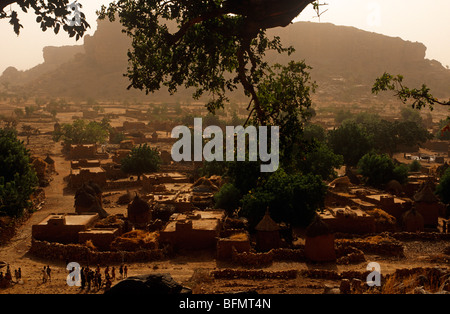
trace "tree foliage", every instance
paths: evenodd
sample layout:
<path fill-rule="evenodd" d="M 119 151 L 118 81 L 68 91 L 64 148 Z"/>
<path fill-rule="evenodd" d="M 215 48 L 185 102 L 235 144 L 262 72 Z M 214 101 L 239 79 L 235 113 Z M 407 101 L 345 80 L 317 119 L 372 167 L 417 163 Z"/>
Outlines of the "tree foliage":
<path fill-rule="evenodd" d="M 307 174 L 309 173 L 320 176 L 324 180 L 331 180 L 336 178 L 337 174 L 335 169 L 340 167 L 344 164 L 344 159 L 342 155 L 335 154 L 331 148 L 324 142 L 319 142 L 312 150 L 306 153 L 304 159 L 298 162 L 299 168 L 301 172 Z"/>
<path fill-rule="evenodd" d="M 361 157 L 373 149 L 373 143 L 372 138 L 362 126 L 353 121 L 345 121 L 342 125 L 335 129 L 328 132 L 328 144 L 335 154 L 342 155 L 344 159 L 344 163 L 349 166 L 356 166 Z"/>
<path fill-rule="evenodd" d="M 434 109 L 434 105 L 438 104 L 439 105 L 450 106 L 450 101 L 444 101 L 440 100 L 435 97 L 430 93 L 430 89 L 424 84 L 419 88 L 410 88 L 404 85 L 403 81 L 404 77 L 401 75 L 395 75 L 395 76 L 385 72 L 381 77 L 377 78 L 372 88 L 372 93 L 377 94 L 382 91 L 393 91 L 396 97 L 404 103 L 411 101 L 411 107 L 414 109 L 421 109 L 428 106 L 432 110 Z"/>
<path fill-rule="evenodd" d="M 213 113 L 228 103 L 227 92 L 236 90 L 239 84 L 243 87 L 246 95 L 250 98 L 249 111 L 260 124 L 267 124 L 274 113 L 260 100 L 259 85 L 266 76 L 273 76 L 273 72 L 280 69 L 272 69 L 263 58 L 268 50 L 291 53 L 294 49 L 282 47 L 279 37 L 267 38 L 265 31 L 269 28 L 288 25 L 312 0 L 283 0 L 279 1 L 269 0 L 260 1 L 252 0 L 244 2 L 229 0 L 207 1 L 202 0 L 174 1 L 139 1 L 124 0 L 111 3 L 108 7 L 102 7 L 99 17 L 113 20 L 118 17 L 125 28 L 125 32 L 132 38 L 132 48 L 128 55 L 130 64 L 127 75 L 131 82 L 130 86 L 150 93 L 164 87 L 174 94 L 179 86 L 195 88 L 193 97 L 197 99 L 203 95 L 210 95 L 206 108 Z M 265 80 L 265 85 L 274 82 Z M 280 79 L 285 75 L 280 73 Z M 284 103 L 278 100 L 278 105 Z"/>
<path fill-rule="evenodd" d="M 237 210 L 240 205 L 240 201 L 242 197 L 241 193 L 234 185 L 230 183 L 225 183 L 220 189 L 214 196 L 215 206 L 216 208 L 223 209 L 230 215 L 236 210 Z"/>
<path fill-rule="evenodd" d="M 14 32 L 18 35 L 20 34 L 20 30 L 24 26 L 20 24 L 19 13 L 14 9 L 10 10 L 9 8 L 11 4 L 16 4 L 25 13 L 32 11 L 36 16 L 36 22 L 40 24 L 41 31 L 45 31 L 52 28 L 55 34 L 57 34 L 61 28 L 68 33 L 70 37 L 76 37 L 76 41 L 83 36 L 87 28 L 90 27 L 86 20 L 85 14 L 78 9 L 83 6 L 75 1 L 67 0 L 0 0 L 0 19 L 9 19 L 9 22 L 13 27 Z M 76 3 L 78 11 L 76 23 L 73 23 L 75 17 L 71 15 L 74 11 L 70 4 L 74 3 Z"/>
<path fill-rule="evenodd" d="M 378 120 L 368 121 L 362 125 L 366 130 L 372 139 L 374 149 L 382 153 L 387 153 L 392 157 L 395 152 L 397 152 L 400 145 L 409 146 L 409 147 L 422 144 L 433 137 L 422 125 L 414 121 L 409 120 L 397 121 L 393 121 L 393 122 L 382 119 Z"/>
<path fill-rule="evenodd" d="M 137 175 L 139 180 L 142 174 L 146 173 L 150 173 L 154 172 L 158 170 L 161 163 L 161 159 L 158 151 L 156 148 L 152 148 L 146 144 L 144 144 L 133 148 L 127 157 L 123 158 L 121 162 L 121 170 L 128 174 Z"/>
<path fill-rule="evenodd" d="M 285 222 L 297 226 L 307 226 L 318 209 L 322 208 L 326 190 L 326 186 L 320 177 L 311 174 L 303 175 L 299 173 L 295 174 L 286 173 L 281 167 L 276 172 L 272 173 L 264 183 L 254 189 L 243 197 L 242 202 L 242 215 L 248 218 L 250 225 L 254 227 L 263 216 L 268 206 L 272 218 L 276 221 L 281 222 Z"/>
<path fill-rule="evenodd" d="M 436 187 L 436 194 L 439 196 L 443 203 L 448 204 L 450 204 L 450 169 L 446 169 L 442 176 L 441 177 L 439 183 Z"/>
<path fill-rule="evenodd" d="M 22 215 L 26 209 L 30 207 L 30 197 L 39 183 L 35 172 L 30 163 L 30 157 L 29 152 L 25 147 L 22 141 L 18 140 L 16 131 L 8 129 L 0 129 L 0 215 L 5 215 L 18 217 Z"/>
<path fill-rule="evenodd" d="M 101 122 L 92 121 L 88 122 L 82 119 L 77 119 L 71 124 L 62 124 L 60 129 L 54 131 L 53 136 L 53 140 L 56 141 L 63 140 L 65 144 L 84 144 L 105 143 L 109 135 L 109 130 L 110 126 L 108 121 L 104 120 Z"/>
<path fill-rule="evenodd" d="M 374 187 L 381 188 L 387 183 L 392 180 L 396 180 L 402 184 L 406 182 L 408 177 L 408 167 L 404 165 L 395 165 L 392 159 L 388 155 L 384 154 L 368 153 L 363 156 L 360 160 L 358 164 L 358 169 L 365 179 L 367 184 Z"/>

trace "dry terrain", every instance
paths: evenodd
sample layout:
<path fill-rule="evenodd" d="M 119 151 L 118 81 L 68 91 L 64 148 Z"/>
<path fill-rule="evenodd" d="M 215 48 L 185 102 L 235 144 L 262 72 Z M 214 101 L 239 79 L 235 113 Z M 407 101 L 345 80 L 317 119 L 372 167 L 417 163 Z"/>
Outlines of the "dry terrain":
<path fill-rule="evenodd" d="M 61 152 L 61 146 L 45 136 L 40 136 L 33 139 L 30 148 L 35 153 L 44 154 L 48 152 L 55 161 L 56 172 L 49 186 L 45 188 L 46 199 L 41 208 L 19 227 L 16 234 L 7 245 L 0 247 L 0 261 L 8 263 L 13 271 L 21 267 L 23 280 L 5 289 L 0 289 L 0 294 L 72 294 L 87 293 L 76 287 L 69 287 L 66 283 L 67 271 L 63 262 L 38 259 L 28 253 L 31 243 L 31 226 L 40 222 L 50 213 L 67 213 L 74 212 L 74 195 L 64 190 L 66 183 L 63 179 L 69 174 L 70 168 L 69 161 L 65 159 Z M 215 261 L 213 250 L 199 252 L 179 252 L 174 258 L 153 262 L 129 264 L 128 276 L 157 272 L 164 273 L 170 273 L 174 279 L 180 283 L 193 289 L 193 293 L 218 293 L 255 290 L 259 293 L 267 294 L 284 294 L 323 293 L 325 285 L 339 286 L 339 281 L 306 278 L 299 276 L 294 279 L 277 280 L 215 279 L 209 275 L 209 271 L 227 268 L 239 268 L 234 265 Z M 312 264 L 301 262 L 275 262 L 269 266 L 262 268 L 267 271 L 321 269 L 339 271 L 354 270 L 362 273 L 366 271 L 366 267 L 369 262 L 378 262 L 381 266 L 381 274 L 391 273 L 397 269 L 420 267 L 437 267 L 448 268 L 448 259 L 443 253 L 444 248 L 450 244 L 446 241 L 431 242 L 413 241 L 404 242 L 405 252 L 405 258 L 398 258 L 365 254 L 366 262 L 351 265 L 321 264 Z M 42 283 L 42 268 L 48 265 L 52 268 L 52 279 L 46 283 Z M 111 214 L 127 212 L 125 205 L 114 205 L 104 208 Z M 104 293 L 100 290 L 88 293 Z M 111 193 L 111 197 L 118 194 Z"/>

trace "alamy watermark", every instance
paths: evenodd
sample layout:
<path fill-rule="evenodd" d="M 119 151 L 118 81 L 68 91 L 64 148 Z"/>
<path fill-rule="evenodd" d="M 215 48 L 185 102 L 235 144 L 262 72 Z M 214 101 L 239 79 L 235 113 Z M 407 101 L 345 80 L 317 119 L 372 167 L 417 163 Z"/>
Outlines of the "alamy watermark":
<path fill-rule="evenodd" d="M 81 4 L 77 3 L 77 1 L 75 1 L 73 2 L 67 6 L 67 8 L 71 13 L 72 11 L 72 17 L 66 18 L 66 23 L 70 26 L 81 26 L 81 13 L 79 10 L 80 7 L 81 9 Z"/>
<path fill-rule="evenodd" d="M 76 262 L 71 262 L 67 264 L 66 269 L 70 271 L 66 279 L 67 285 L 72 286 L 81 286 L 81 272 L 80 265 Z"/>
<path fill-rule="evenodd" d="M 224 161 L 224 156 L 226 161 L 246 161 L 257 161 L 258 159 L 263 162 L 260 167 L 260 172 L 273 172 L 277 170 L 279 165 L 279 126 L 270 126 L 270 152 L 268 148 L 269 137 L 268 130 L 269 126 L 261 126 L 257 127 L 249 125 L 245 128 L 242 126 L 226 126 L 225 139 L 222 128 L 215 126 L 208 126 L 203 131 L 201 118 L 194 118 L 194 123 L 193 134 L 187 126 L 176 126 L 171 133 L 172 138 L 180 138 L 172 147 L 171 153 L 173 161 L 193 161 L 200 161 L 204 160 L 209 161 Z M 210 139 L 203 144 L 203 139 Z M 248 152 L 245 146 L 248 141 Z"/>
<path fill-rule="evenodd" d="M 366 279 L 366 281 L 367 285 L 371 287 L 374 286 L 381 286 L 381 268 L 379 264 L 375 262 L 370 262 L 367 266 L 366 270 L 372 271 L 369 273 Z"/>

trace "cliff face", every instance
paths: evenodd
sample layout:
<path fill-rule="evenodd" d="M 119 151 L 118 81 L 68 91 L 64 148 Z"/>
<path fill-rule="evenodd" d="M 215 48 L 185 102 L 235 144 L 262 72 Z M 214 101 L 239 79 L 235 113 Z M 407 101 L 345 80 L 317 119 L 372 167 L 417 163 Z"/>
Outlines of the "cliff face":
<path fill-rule="evenodd" d="M 286 63 L 291 60 L 303 60 L 313 68 L 310 73 L 319 86 L 318 94 L 330 100 L 351 101 L 355 98 L 369 97 L 374 80 L 385 72 L 404 75 L 407 84 L 419 88 L 423 82 L 430 87 L 436 97 L 450 97 L 450 70 L 446 69 L 438 62 L 425 59 L 426 47 L 420 43 L 415 43 L 364 31 L 351 27 L 338 26 L 324 23 L 299 22 L 284 28 L 276 28 L 268 31 L 268 37 L 279 36 L 285 46 L 293 46 L 297 51 L 291 56 L 267 53 L 268 62 Z M 122 26 L 117 22 L 100 21 L 96 33 L 92 36 L 85 36 L 83 46 L 49 47 L 44 49 L 44 63 L 24 72 L 8 69 L 0 78 L 0 82 L 6 80 L 13 85 L 22 85 L 29 90 L 58 97 L 88 98 L 117 100 L 131 98 L 144 98 L 150 101 L 175 101 L 191 98 L 191 92 L 181 89 L 174 97 L 162 90 L 146 97 L 144 92 L 126 89 L 130 82 L 123 76 L 127 68 L 127 52 L 130 46 L 131 39 L 121 32 Z M 236 100 L 244 100 L 241 93 L 231 96 Z"/>
<path fill-rule="evenodd" d="M 331 97 L 339 97 L 330 93 L 338 93 L 343 89 L 336 88 L 344 83 L 347 92 L 354 87 L 368 95 L 376 78 L 387 72 L 395 75 L 402 74 L 405 78 L 405 83 L 410 86 L 419 87 L 424 83 L 430 87 L 434 95 L 438 97 L 450 97 L 450 71 L 434 60 L 425 59 L 426 48 L 422 43 L 406 41 L 401 39 L 364 31 L 351 27 L 340 26 L 324 23 L 306 23 L 296 23 L 286 28 L 278 28 L 270 33 L 279 35 L 285 46 L 292 45 L 297 51 L 290 57 L 295 60 L 303 60 L 313 68 L 311 72 L 312 76 L 317 82 L 319 86 L 319 90 Z M 274 57 L 274 61 L 279 62 L 287 61 L 285 57 Z"/>

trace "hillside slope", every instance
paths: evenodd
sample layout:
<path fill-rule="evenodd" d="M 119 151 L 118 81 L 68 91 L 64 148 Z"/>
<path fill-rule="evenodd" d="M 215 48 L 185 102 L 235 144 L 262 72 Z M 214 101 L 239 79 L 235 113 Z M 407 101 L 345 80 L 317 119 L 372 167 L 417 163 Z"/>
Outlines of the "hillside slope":
<path fill-rule="evenodd" d="M 404 74 L 408 85 L 417 86 L 425 82 L 437 97 L 450 97 L 450 71 L 436 61 L 425 59 L 426 48 L 423 44 L 363 31 L 352 27 L 338 26 L 326 23 L 297 22 L 285 28 L 272 29 L 267 32 L 269 36 L 280 36 L 284 46 L 292 45 L 297 51 L 291 56 L 268 53 L 267 57 L 270 62 L 286 63 L 290 60 L 303 60 L 312 67 L 311 74 L 319 86 L 317 96 L 329 101 L 351 102 L 356 99 L 366 99 L 371 96 L 370 89 L 375 79 L 386 71 L 395 74 Z M 130 82 L 124 75 L 127 68 L 127 53 L 131 40 L 121 32 L 121 25 L 117 22 L 99 21 L 98 28 L 93 36 L 85 36 L 83 46 L 48 47 L 44 49 L 45 62 L 27 71 L 18 71 L 14 68 L 8 68 L 0 78 L 0 83 L 7 81 L 10 86 L 20 86 L 35 94 L 84 100 L 91 98 L 105 100 L 144 99 L 154 102 L 167 102 L 186 101 L 191 98 L 191 91 L 181 90 L 172 97 L 164 89 L 146 97 L 144 92 L 126 89 Z M 245 101 L 241 93 L 237 92 L 230 97 L 237 101 Z"/>

